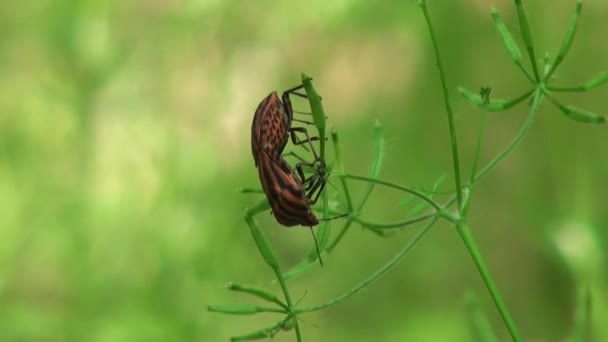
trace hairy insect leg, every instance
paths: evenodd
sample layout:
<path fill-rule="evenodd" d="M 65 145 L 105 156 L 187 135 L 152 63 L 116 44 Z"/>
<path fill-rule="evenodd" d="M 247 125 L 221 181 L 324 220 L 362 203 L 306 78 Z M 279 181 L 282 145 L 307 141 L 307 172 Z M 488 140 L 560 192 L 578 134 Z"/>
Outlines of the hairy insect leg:
<path fill-rule="evenodd" d="M 323 266 L 323 263 L 317 240 L 313 230 L 312 226 L 309 227 L 314 240 L 317 254 L 320 265 Z"/>
<path fill-rule="evenodd" d="M 290 156 L 293 157 L 297 159 L 301 162 L 306 163 L 308 163 L 306 159 L 305 159 L 299 155 L 292 151 L 285 153 L 281 156 L 286 157 Z"/>
<path fill-rule="evenodd" d="M 285 112 L 286 112 L 288 125 L 291 126 L 291 123 L 293 119 L 294 114 L 293 107 L 291 102 L 290 95 L 294 95 L 299 96 L 304 98 L 308 97 L 304 94 L 297 92 L 299 90 L 305 87 L 304 86 L 303 84 L 296 87 L 287 90 L 282 93 L 282 100 Z"/>
<path fill-rule="evenodd" d="M 307 195 L 309 199 L 310 206 L 311 205 L 317 204 L 316 203 L 324 189 L 327 182 L 325 175 L 321 176 L 319 176 L 316 180 L 307 190 L 309 191 Z M 313 200 L 313 196 L 314 194 L 314 198 Z M 316 196 L 315 194 L 316 191 Z"/>
<path fill-rule="evenodd" d="M 320 140 L 319 139 L 319 137 L 310 137 L 306 128 L 302 127 L 292 127 L 290 130 L 291 139 L 294 145 L 301 145 L 305 143 L 309 143 L 307 144 L 310 145 L 311 152 L 312 152 L 315 160 L 319 159 L 313 144 L 312 145 L 312 141 Z M 306 138 L 305 140 L 301 140 L 297 138 L 296 132 L 305 133 L 303 134 L 307 137 Z"/>
<path fill-rule="evenodd" d="M 310 125 L 314 125 L 314 122 L 310 121 L 303 120 L 292 118 L 292 121 L 298 122 Z"/>
<path fill-rule="evenodd" d="M 290 96 L 293 95 L 308 99 L 308 97 L 306 93 L 297 92 L 303 88 L 304 88 L 303 84 L 287 90 L 283 92 L 281 97 L 283 102 L 284 108 L 288 116 L 288 122 L 294 121 L 301 122 L 307 124 L 314 124 L 314 122 L 296 119 L 294 119 L 294 113 L 296 113 L 308 115 L 312 115 L 312 113 L 306 113 L 295 111 L 294 110 L 292 105 Z"/>
<path fill-rule="evenodd" d="M 301 84 L 297 86 L 287 90 L 283 92 L 282 97 L 283 101 L 284 100 L 290 95 L 294 95 L 299 96 L 304 98 L 308 98 L 309 97 L 305 94 L 307 93 L 299 93 L 298 90 L 300 90 L 304 88 L 304 86 L 305 85 Z"/>
<path fill-rule="evenodd" d="M 303 166 L 308 167 L 314 167 L 314 163 L 303 162 L 301 162 L 296 164 L 296 170 L 300 178 L 301 185 L 305 188 L 306 192 L 312 186 L 309 184 L 315 180 L 319 173 L 315 171 L 315 173 L 309 177 L 307 178 L 303 169 Z"/>

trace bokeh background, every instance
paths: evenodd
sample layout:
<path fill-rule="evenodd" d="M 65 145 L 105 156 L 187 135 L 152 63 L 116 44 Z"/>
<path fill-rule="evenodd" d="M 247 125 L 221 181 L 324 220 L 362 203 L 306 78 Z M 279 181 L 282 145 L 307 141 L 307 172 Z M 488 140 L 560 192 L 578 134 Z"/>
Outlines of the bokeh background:
<path fill-rule="evenodd" d="M 92 1 L 1 1 L 0 7 L 0 341 L 221 341 L 274 323 L 278 315 L 230 316 L 206 312 L 208 304 L 238 304 L 258 302 L 222 288 L 229 281 L 252 284 L 281 293 L 258 253 L 242 217 L 242 207 L 256 203 L 260 196 L 237 193 L 240 187 L 260 187 L 248 143 L 254 108 L 268 93 L 297 85 L 301 71 L 313 76 L 331 123 L 339 132 L 347 173 L 366 175 L 369 171 L 375 119 L 382 123 L 387 141 L 386 162 L 380 178 L 405 185 L 430 187 L 441 174 L 451 174 L 451 150 L 436 68 L 424 22 L 415 1 L 379 2 L 355 0 L 323 1 L 222 1 L 200 0 Z M 479 184 L 472 203 L 470 227 L 525 340 L 561 341 L 573 332 L 579 289 L 588 285 L 593 294 L 594 339 L 608 340 L 606 252 L 608 217 L 607 127 L 573 123 L 545 100 L 528 137 L 499 167 Z M 457 233 L 444 223 L 437 225 L 397 267 L 348 302 L 301 318 L 305 341 L 466 341 L 471 339 L 465 297 L 473 292 L 501 340 L 508 340 L 507 333 Z M 464 173 L 470 172 L 480 113 L 455 93 L 459 84 L 474 89 L 491 84 L 494 97 L 513 98 L 529 87 L 503 49 L 490 18 L 488 0 L 431 1 L 429 6 L 439 38 L 455 111 Z M 347 290 L 384 263 L 414 235 L 414 227 L 385 239 L 354 226 L 323 267 L 288 282 L 293 296 L 306 305 L 319 304 Z M 585 1 L 581 23 L 571 52 L 557 73 L 559 85 L 577 85 L 608 69 L 608 6 L 604 0 Z M 539 58 L 557 50 L 574 10 L 574 1 L 526 1 Z M 257 219 L 276 247 L 284 268 L 290 268 L 307 255 L 312 243 L 308 229 L 279 227 L 267 212 Z M 481 157 L 486 162 L 514 137 L 527 111 L 525 103 L 509 111 L 490 115 Z M 378 188 L 362 214 L 368 221 L 387 222 L 406 217 L 398 193 Z M 608 115 L 606 86 L 587 93 L 558 95 L 563 102 Z M 515 36 L 520 37 L 511 1 L 494 1 Z M 290 332 L 275 336 L 276 341 L 293 341 L 295 336 Z"/>

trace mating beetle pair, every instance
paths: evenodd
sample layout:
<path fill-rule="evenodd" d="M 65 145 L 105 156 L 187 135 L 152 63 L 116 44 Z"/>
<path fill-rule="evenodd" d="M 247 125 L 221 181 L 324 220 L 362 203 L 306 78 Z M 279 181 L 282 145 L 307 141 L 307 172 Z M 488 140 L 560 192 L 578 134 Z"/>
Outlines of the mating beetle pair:
<path fill-rule="evenodd" d="M 280 100 L 276 92 L 272 92 L 261 102 L 256 110 L 252 126 L 252 152 L 262 186 L 277 221 L 284 226 L 302 225 L 311 227 L 318 224 L 318 220 L 313 213 L 310 206 L 315 204 L 325 186 L 327 178 L 325 163 L 317 154 L 312 142 L 319 137 L 310 138 L 305 127 L 292 127 L 292 121 L 301 121 L 294 118 L 290 96 L 294 95 L 307 98 L 305 94 L 298 92 L 305 86 L 301 85 L 283 92 Z M 315 160 L 311 163 L 302 160 L 296 164 L 297 176 L 282 155 L 290 136 L 295 145 L 308 144 Z M 309 167 L 314 169 L 314 175 L 306 177 L 302 167 Z M 303 133 L 307 139 L 301 141 L 295 133 Z"/>

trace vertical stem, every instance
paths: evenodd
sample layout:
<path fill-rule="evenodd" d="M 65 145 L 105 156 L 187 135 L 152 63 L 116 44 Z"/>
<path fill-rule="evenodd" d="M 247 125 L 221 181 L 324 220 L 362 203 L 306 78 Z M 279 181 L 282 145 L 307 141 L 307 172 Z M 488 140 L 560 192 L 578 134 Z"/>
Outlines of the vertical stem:
<path fill-rule="evenodd" d="M 471 199 L 474 186 L 474 183 L 478 165 L 484 133 L 486 125 L 488 111 L 489 95 L 490 97 L 489 91 L 491 90 L 487 89 L 488 93 L 485 94 L 483 111 L 482 112 L 482 117 L 479 130 L 477 143 L 475 155 L 473 163 L 472 170 L 469 182 L 470 191 L 468 195 L 461 213 L 462 217 L 466 218 L 470 207 Z"/>
<path fill-rule="evenodd" d="M 508 329 L 513 341 L 521 341 L 521 337 L 504 301 L 501 296 L 483 259 L 468 226 L 464 223 L 459 223 L 456 227 L 472 258 L 478 270 L 481 275 L 486 286 L 502 318 Z"/>
<path fill-rule="evenodd" d="M 445 73 L 441 60 L 439 49 L 428 11 L 424 0 L 419 0 L 419 5 L 423 12 L 426 21 L 433 47 L 441 82 L 444 104 L 445 104 L 449 127 L 451 142 L 453 162 L 457 196 L 458 208 L 459 212 L 463 209 L 463 199 L 458 151 L 457 140 L 452 108 L 449 99 L 449 95 Z"/>
<path fill-rule="evenodd" d="M 295 309 L 292 302 L 288 289 L 282 275 L 280 268 L 277 267 L 272 269 L 274 271 L 277 278 L 284 294 L 286 302 L 290 312 L 293 312 Z M 295 321 L 295 330 L 297 341 L 300 342 L 302 341 L 302 338 L 300 328 L 297 319 Z"/>
<path fill-rule="evenodd" d="M 534 74 L 534 78 L 537 83 L 541 81 L 540 74 L 538 68 L 538 64 L 536 60 L 530 27 L 527 18 L 523 5 L 521 0 L 514 0 L 518 17 L 520 29 L 523 41 L 524 41 L 533 70 Z"/>

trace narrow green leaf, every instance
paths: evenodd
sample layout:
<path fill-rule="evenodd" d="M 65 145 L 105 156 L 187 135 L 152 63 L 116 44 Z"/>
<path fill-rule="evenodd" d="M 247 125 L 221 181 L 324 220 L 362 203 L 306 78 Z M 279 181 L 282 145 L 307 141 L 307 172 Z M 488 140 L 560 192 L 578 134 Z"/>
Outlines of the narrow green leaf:
<path fill-rule="evenodd" d="M 385 140 L 382 125 L 377 119 L 374 124 L 374 138 L 372 166 L 370 173 L 370 178 L 378 178 L 384 161 L 385 152 L 384 154 Z"/>
<path fill-rule="evenodd" d="M 458 89 L 462 96 L 464 97 L 476 106 L 481 109 L 485 108 L 489 111 L 495 112 L 496 111 L 503 111 L 507 109 L 513 105 L 506 100 L 498 99 L 490 99 L 486 104 L 486 101 L 481 95 L 463 87 L 459 87 Z"/>
<path fill-rule="evenodd" d="M 537 61 L 535 55 L 533 41 L 530 26 L 528 22 L 526 14 L 521 0 L 515 0 L 516 10 L 518 15 L 519 23 L 521 34 L 529 56 L 530 62 L 532 64 L 534 75 L 534 80 L 540 80 L 540 76 L 538 70 Z"/>
<path fill-rule="evenodd" d="M 415 206 L 408 212 L 408 216 L 413 216 L 419 214 L 427 208 L 428 208 L 428 203 L 420 200 L 418 200 Z M 429 195 L 429 198 L 432 198 L 433 196 L 434 195 Z"/>
<path fill-rule="evenodd" d="M 431 191 L 427 191 L 423 189 L 420 190 L 424 192 L 432 199 L 435 194 L 437 194 L 439 186 L 447 179 L 447 174 L 444 173 L 436 179 L 434 183 Z M 408 216 L 412 216 L 420 214 L 423 210 L 429 207 L 427 202 L 419 200 L 417 204 L 409 211 Z M 413 199 L 418 199 L 411 194 L 409 194 Z"/>
<path fill-rule="evenodd" d="M 478 302 L 476 295 L 472 292 L 467 294 L 466 300 L 469 322 L 471 327 L 471 331 L 473 336 L 473 341 L 488 342 L 498 341 L 498 340 L 490 324 L 489 320 L 487 316 L 482 310 Z"/>
<path fill-rule="evenodd" d="M 549 70 L 550 70 L 552 64 L 550 61 L 550 57 L 548 52 L 546 52 L 544 57 L 543 58 L 542 67 L 543 65 L 543 73 L 546 75 L 547 75 Z M 549 77 L 546 77 L 546 80 L 549 80 L 551 77 L 551 75 L 547 76 Z"/>
<path fill-rule="evenodd" d="M 247 293 L 253 295 L 270 302 L 275 303 L 284 308 L 287 309 L 287 306 L 273 294 L 263 289 L 256 287 L 247 285 L 243 285 L 237 284 L 231 282 L 227 284 L 226 288 L 233 291 L 242 292 Z"/>
<path fill-rule="evenodd" d="M 509 109 L 532 95 L 535 89 L 531 89 L 531 90 L 521 95 L 513 100 L 509 100 L 497 99 L 491 98 L 487 106 L 487 110 L 490 112 L 494 112 L 503 111 Z M 458 87 L 458 91 L 460 92 L 462 96 L 479 108 L 482 109 L 484 108 L 484 98 L 480 94 L 463 87 Z"/>
<path fill-rule="evenodd" d="M 324 220 L 317 230 L 316 237 L 318 243 L 319 251 L 323 251 L 328 243 L 329 237 L 331 233 L 331 222 L 326 219 L 330 218 L 329 209 L 328 211 L 328 206 L 327 191 L 322 195 L 324 195 L 325 204 L 324 205 L 324 213 L 323 217 L 327 220 L 325 221 Z M 316 260 L 319 256 L 317 254 L 316 247 L 313 254 L 312 250 L 309 258 Z"/>
<path fill-rule="evenodd" d="M 253 220 L 253 218 L 249 215 L 245 214 L 244 217 L 250 229 L 252 235 L 260 253 L 265 261 L 270 267 L 274 269 L 278 269 L 278 262 L 275 254 L 271 246 L 267 240 L 265 236 L 261 230 Z"/>
<path fill-rule="evenodd" d="M 272 338 L 273 336 L 272 332 L 265 329 L 262 329 L 249 334 L 231 337 L 230 342 L 244 341 L 259 340 L 263 339 Z"/>
<path fill-rule="evenodd" d="M 574 332 L 572 336 L 568 341 L 575 342 L 582 342 L 591 341 L 590 337 L 591 329 L 591 315 L 592 297 L 590 288 L 587 285 L 579 290 L 575 318 L 575 323 Z"/>
<path fill-rule="evenodd" d="M 600 74 L 592 79 L 586 82 L 583 87 L 586 89 L 584 90 L 589 90 L 600 86 L 607 82 L 608 82 L 608 71 L 605 71 Z"/>
<path fill-rule="evenodd" d="M 398 204 L 400 207 L 404 207 L 412 203 L 416 198 L 415 196 L 411 194 L 408 194 L 398 202 Z"/>
<path fill-rule="evenodd" d="M 270 205 L 267 199 L 263 198 L 255 205 L 251 208 L 245 208 L 244 211 L 243 217 L 247 216 L 252 217 L 256 215 L 269 209 Z"/>
<path fill-rule="evenodd" d="M 291 325 L 295 326 L 294 319 L 291 317 L 289 317 L 284 320 L 280 321 L 274 325 L 269 327 L 264 328 L 248 334 L 237 336 L 231 337 L 231 341 L 246 341 L 264 339 L 271 338 L 275 336 L 280 330 L 289 330 L 289 326 Z"/>
<path fill-rule="evenodd" d="M 501 38 L 509 54 L 513 60 L 517 64 L 521 64 L 521 52 L 515 41 L 512 36 L 509 32 L 506 26 L 496 8 L 492 7 L 491 11 L 491 15 Z"/>
<path fill-rule="evenodd" d="M 458 87 L 458 91 L 460 92 L 462 96 L 474 104 L 474 105 L 479 106 L 483 105 L 483 99 L 478 92 L 475 92 L 466 88 L 462 87 Z"/>
<path fill-rule="evenodd" d="M 369 178 L 376 179 L 379 177 L 382 167 L 384 160 L 384 154 L 385 140 L 382 127 L 379 121 L 376 119 L 374 127 L 374 141 L 372 161 L 372 165 L 370 170 L 370 174 Z M 369 198 L 375 186 L 375 183 L 369 183 L 365 193 L 364 194 L 360 204 L 357 209 L 357 213 L 361 211 L 363 207 Z"/>
<path fill-rule="evenodd" d="M 370 169 L 370 178 L 377 179 L 381 171 L 384 159 L 384 147 L 385 141 L 382 128 L 380 122 L 376 120 L 374 130 L 374 143 L 372 161 L 372 166 Z M 348 193 L 347 183 L 344 176 L 344 171 L 342 170 L 339 177 L 346 193 L 349 197 L 347 199 L 351 216 L 356 216 L 361 211 L 375 186 L 374 184 L 369 184 L 365 194 L 364 194 L 363 198 L 357 208 L 355 209 L 350 200 L 350 196 Z M 349 229 L 353 221 L 348 219 L 334 240 L 330 243 L 326 249 L 328 253 L 332 251 Z M 336 138 L 335 142 L 337 142 L 337 134 Z"/>
<path fill-rule="evenodd" d="M 319 305 L 308 307 L 300 307 L 295 309 L 294 312 L 297 313 L 311 312 L 327 308 L 338 304 L 346 300 L 352 296 L 367 288 L 371 284 L 396 265 L 430 230 L 433 225 L 437 222 L 439 218 L 435 217 L 423 228 L 399 251 L 385 264 L 369 276 L 349 290 L 335 298 Z"/>
<path fill-rule="evenodd" d="M 366 227 L 369 231 L 383 238 L 389 237 L 394 235 L 397 233 L 399 233 L 395 230 L 385 230 L 372 227 Z"/>
<path fill-rule="evenodd" d="M 437 215 L 433 213 L 434 214 L 429 214 L 410 219 L 403 221 L 392 223 L 374 223 L 363 220 L 359 218 L 353 218 L 353 221 L 368 229 L 383 230 L 400 229 L 406 226 L 421 222 L 431 218 L 433 218 Z"/>
<path fill-rule="evenodd" d="M 315 260 L 311 260 L 307 258 L 298 263 L 298 264 L 282 274 L 281 277 L 286 281 L 296 277 L 317 266 L 317 261 Z"/>
<path fill-rule="evenodd" d="M 544 79 L 546 81 L 551 77 L 553 73 L 556 69 L 561 63 L 564 59 L 568 52 L 571 46 L 577 29 L 578 23 L 582 8 L 582 1 L 578 0 L 576 6 L 574 14 L 572 20 L 562 44 L 554 62 L 545 76 Z"/>
<path fill-rule="evenodd" d="M 250 188 L 242 187 L 244 188 L 240 188 L 239 191 L 241 193 L 251 193 L 262 194 L 264 193 L 262 189 L 256 188 Z"/>
<path fill-rule="evenodd" d="M 320 158 L 325 160 L 325 147 L 326 125 L 326 116 L 322 105 L 321 98 L 318 94 L 314 88 L 312 84 L 312 78 L 302 73 L 302 82 L 305 88 L 306 93 L 310 104 L 313 116 L 313 121 L 319 133 L 320 153 Z"/>
<path fill-rule="evenodd" d="M 302 73 L 302 81 L 311 106 L 313 116 L 313 120 L 316 126 L 320 131 L 321 129 L 325 130 L 326 126 L 326 118 L 324 110 L 322 105 L 320 96 L 318 94 L 312 84 L 312 78 Z"/>
<path fill-rule="evenodd" d="M 374 141 L 372 161 L 372 166 L 370 170 L 369 178 L 376 179 L 378 178 L 384 161 L 384 151 L 385 141 L 382 127 L 379 121 L 376 120 L 374 127 Z M 359 212 L 369 197 L 375 185 L 374 183 L 370 183 L 364 195 L 360 205 L 357 211 Z"/>
<path fill-rule="evenodd" d="M 334 128 L 331 132 L 331 137 L 334 148 L 334 170 L 341 174 L 345 173 L 344 172 L 344 165 L 343 163 L 341 150 L 339 147 L 339 140 L 337 132 Z"/>
<path fill-rule="evenodd" d="M 586 123 L 590 123 L 599 124 L 605 122 L 605 117 L 601 115 L 571 106 L 567 106 L 564 108 L 560 108 L 564 114 L 576 121 Z"/>
<path fill-rule="evenodd" d="M 273 312 L 282 313 L 286 312 L 282 309 L 264 307 L 252 305 L 246 305 L 224 306 L 219 306 L 211 305 L 207 307 L 208 311 L 213 312 L 228 314 L 239 315 L 250 315 L 259 313 L 264 312 Z"/>
<path fill-rule="evenodd" d="M 325 220 L 321 225 L 317 231 L 317 238 L 319 250 L 320 252 L 324 251 L 327 244 L 329 240 L 331 233 L 331 228 L 329 200 L 329 195 L 326 190 L 323 194 L 323 219 Z M 315 253 L 315 254 L 315 258 L 321 257 Z"/>

